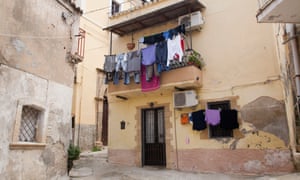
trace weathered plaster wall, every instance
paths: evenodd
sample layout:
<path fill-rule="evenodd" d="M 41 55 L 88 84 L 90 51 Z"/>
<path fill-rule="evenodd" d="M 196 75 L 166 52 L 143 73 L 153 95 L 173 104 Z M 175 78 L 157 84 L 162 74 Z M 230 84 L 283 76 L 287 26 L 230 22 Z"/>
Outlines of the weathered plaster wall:
<path fill-rule="evenodd" d="M 179 169 L 185 171 L 190 171 L 194 172 L 196 171 L 214 173 L 212 172 L 217 172 L 243 174 L 279 174 L 281 173 L 292 172 L 294 168 L 291 161 L 290 150 L 255 150 L 239 149 L 235 150 L 221 149 L 193 149 L 191 150 L 179 150 L 178 154 L 179 158 Z"/>
<path fill-rule="evenodd" d="M 96 136 L 96 126 L 94 125 L 88 125 L 83 123 L 79 126 L 77 125 L 75 129 L 77 130 L 77 134 L 75 134 L 76 139 L 77 138 L 79 137 L 79 140 L 80 149 L 83 151 L 91 151 L 94 146 L 95 146 Z M 78 142 L 76 141 L 75 141 L 76 145 Z M 79 132 L 79 136 L 78 135 L 78 130 Z"/>
<path fill-rule="evenodd" d="M 1 22 L 0 33 L 0 62 L 8 65 L 54 81 L 67 85 L 71 87 L 73 84 L 73 73 L 72 66 L 67 66 L 67 53 L 71 51 L 72 46 L 71 25 L 75 20 L 75 14 L 74 16 L 56 1 L 52 0 L 39 1 L 32 0 L 28 1 L 1 1 L 0 22 Z M 70 16 L 65 22 L 62 17 L 63 12 Z"/>
<path fill-rule="evenodd" d="M 34 0 L 22 1 L 0 1 L 0 110 L 0 120 L 1 124 L 0 139 L 0 176 L 5 179 L 62 179 L 67 178 L 67 150 L 71 136 L 71 110 L 73 78 L 74 78 L 73 65 L 70 61 L 68 53 L 72 51 L 72 44 L 75 40 L 74 36 L 76 25 L 78 29 L 78 14 L 70 5 L 65 7 L 57 1 L 53 0 L 38 1 Z M 23 149 L 22 145 L 15 149 L 11 148 L 13 134 L 17 133 L 13 130 L 16 122 L 16 114 L 18 103 L 20 99 L 25 99 L 29 104 L 35 101 L 37 101 L 46 107 L 47 119 L 47 126 L 45 131 L 46 137 L 45 147 L 38 147 L 31 146 L 27 149 Z M 61 17 L 63 12 L 65 15 L 65 19 Z"/>
<path fill-rule="evenodd" d="M 201 131 L 193 131 L 191 124 L 182 125 L 180 122 L 180 114 L 186 112 L 191 112 L 205 107 L 201 104 L 195 109 L 190 108 L 179 111 L 174 111 L 169 101 L 172 97 L 168 94 L 163 94 L 159 97 L 149 96 L 145 99 L 139 98 L 135 98 L 124 101 L 111 98 L 109 138 L 109 162 L 113 163 L 130 165 L 141 166 L 141 114 L 141 109 L 145 108 L 149 108 L 149 103 L 154 101 L 154 107 L 165 107 L 166 148 L 167 162 L 167 168 L 188 171 L 207 172 L 219 172 L 249 174 L 279 173 L 292 172 L 294 168 L 291 153 L 288 147 L 289 138 L 285 129 L 279 132 L 269 128 L 270 126 L 276 128 L 286 126 L 285 112 L 282 106 L 282 102 L 267 96 L 262 96 L 246 105 L 242 106 L 239 115 L 240 128 L 234 131 L 234 138 L 210 138 L 208 129 Z M 244 121 L 242 113 L 246 112 L 251 113 L 258 114 L 262 111 L 266 113 L 264 121 L 271 122 L 258 127 L 255 123 Z M 268 119 L 272 114 L 276 114 L 276 117 L 282 118 L 279 122 L 275 121 L 276 126 L 272 126 L 272 118 Z M 259 106 L 258 109 L 253 108 L 249 110 L 249 107 L 257 102 L 269 104 L 266 106 Z M 126 128 L 121 131 L 120 126 L 120 120 L 126 121 Z M 247 120 L 251 119 L 255 120 L 255 116 L 248 115 Z M 232 108 L 237 108 L 234 104 Z M 119 113 L 113 113 L 117 111 L 117 108 Z"/>
<path fill-rule="evenodd" d="M 289 145 L 289 135 L 287 123 L 287 119 L 286 115 L 285 106 L 283 102 L 277 100 L 270 97 L 264 96 L 266 97 L 260 97 L 252 102 L 246 105 L 241 108 L 241 116 L 244 121 L 250 123 L 258 130 L 267 132 L 276 136 L 283 140 L 285 143 L 285 145 Z"/>
<path fill-rule="evenodd" d="M 1 177 L 5 177 L 5 179 L 57 179 L 58 177 L 62 178 L 66 176 L 67 160 L 67 150 L 70 138 L 70 124 L 72 88 L 36 76 L 1 64 L 0 69 L 0 117 L 1 125 L 0 138 L 1 147 L 0 156 L 0 171 Z M 41 149 L 23 150 L 13 150 L 9 149 L 9 146 L 12 141 L 13 132 L 16 116 L 16 112 L 18 100 L 26 98 L 39 101 L 49 109 L 48 120 L 48 124 L 46 132 L 46 147 Z"/>

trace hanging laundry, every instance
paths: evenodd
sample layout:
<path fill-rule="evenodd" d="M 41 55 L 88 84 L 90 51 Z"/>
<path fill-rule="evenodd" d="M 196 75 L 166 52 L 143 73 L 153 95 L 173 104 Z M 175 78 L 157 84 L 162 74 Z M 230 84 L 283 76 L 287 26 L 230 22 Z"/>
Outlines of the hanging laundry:
<path fill-rule="evenodd" d="M 207 123 L 214 126 L 220 124 L 220 111 L 215 109 L 206 109 L 205 114 L 205 119 Z"/>
<path fill-rule="evenodd" d="M 119 83 L 119 80 L 123 78 L 124 76 L 125 78 L 125 75 L 123 71 L 125 69 L 127 69 L 127 55 L 126 53 L 123 53 L 116 55 L 115 62 L 116 60 L 115 72 L 113 81 L 115 85 Z M 127 73 L 126 76 L 128 75 Z"/>
<path fill-rule="evenodd" d="M 221 118 L 220 127 L 226 129 L 234 129 L 239 128 L 238 119 L 238 114 L 237 110 L 222 110 L 220 113 Z"/>
<path fill-rule="evenodd" d="M 176 60 L 180 61 L 182 60 L 183 52 L 181 45 L 181 37 L 179 34 L 172 39 L 168 39 L 167 42 L 168 55 L 167 60 L 167 66 L 169 66 L 171 60 Z"/>
<path fill-rule="evenodd" d="M 180 34 L 186 34 L 186 32 L 185 25 L 183 24 L 181 25 L 180 25 L 163 33 L 163 36 L 167 39 L 171 39 L 175 36 L 176 36 Z"/>
<path fill-rule="evenodd" d="M 180 39 L 181 44 L 181 48 L 184 53 L 185 51 L 185 43 L 184 45 L 185 42 L 183 37 L 181 35 L 181 41 Z"/>
<path fill-rule="evenodd" d="M 170 35 L 169 31 L 165 31 L 164 33 L 163 31 L 163 36 L 165 39 L 166 41 L 169 37 L 170 39 Z"/>
<path fill-rule="evenodd" d="M 140 72 L 141 68 L 141 51 L 134 51 L 132 52 L 128 52 L 128 63 L 127 72 Z"/>
<path fill-rule="evenodd" d="M 105 84 L 107 84 L 111 81 L 113 81 L 113 80 L 115 69 L 116 64 L 115 59 L 115 55 L 105 55 L 104 69 L 106 75 L 105 76 Z"/>
<path fill-rule="evenodd" d="M 149 82 L 151 81 L 154 73 L 154 66 L 152 65 L 147 65 L 146 68 L 146 81 Z"/>
<path fill-rule="evenodd" d="M 115 55 L 105 55 L 104 70 L 106 72 L 113 72 L 115 69 L 116 64 L 115 59 Z"/>
<path fill-rule="evenodd" d="M 186 32 L 185 25 L 183 24 L 171 29 L 170 29 L 164 32 L 162 32 L 155 34 L 143 37 L 142 36 L 139 40 L 140 43 L 148 44 L 149 45 L 157 43 L 168 39 L 172 39 L 173 37 L 178 35 L 179 34 L 185 34 Z"/>
<path fill-rule="evenodd" d="M 149 45 L 151 46 L 147 46 L 147 47 L 142 49 L 142 64 L 145 65 L 152 65 L 155 61 L 156 60 L 155 56 L 155 52 L 156 46 L 154 45 Z"/>
<path fill-rule="evenodd" d="M 127 67 L 127 71 L 129 74 L 129 81 L 125 81 L 129 84 L 130 82 L 130 78 L 133 77 L 136 84 L 140 83 L 141 64 L 141 51 L 137 50 L 139 51 L 135 51 L 127 53 L 128 54 L 128 58 L 127 63 L 128 61 Z"/>
<path fill-rule="evenodd" d="M 156 56 L 157 69 L 158 73 L 160 73 L 167 70 L 167 62 L 168 52 L 167 45 L 167 41 L 163 41 L 158 43 L 157 43 L 155 52 L 156 54 L 155 58 Z"/>
<path fill-rule="evenodd" d="M 141 70 L 141 87 L 142 92 L 146 92 L 155 90 L 159 88 L 160 86 L 160 81 L 159 77 L 154 75 L 150 81 L 147 81 L 146 78 L 146 66 L 142 65 Z"/>
<path fill-rule="evenodd" d="M 193 125 L 192 129 L 194 130 L 198 130 L 199 131 L 203 130 L 207 128 L 207 125 L 205 121 L 205 116 L 204 114 L 205 110 L 198 110 L 200 111 L 192 112 L 191 120 L 192 118 Z"/>
<path fill-rule="evenodd" d="M 159 33 L 157 34 L 152 35 L 148 36 L 145 36 L 143 39 L 143 43 L 146 44 L 154 44 L 161 41 L 164 41 L 165 39 L 163 35 L 163 33 Z"/>
<path fill-rule="evenodd" d="M 181 115 L 181 124 L 185 124 L 189 123 L 189 117 L 188 113 L 184 113 L 182 114 Z"/>

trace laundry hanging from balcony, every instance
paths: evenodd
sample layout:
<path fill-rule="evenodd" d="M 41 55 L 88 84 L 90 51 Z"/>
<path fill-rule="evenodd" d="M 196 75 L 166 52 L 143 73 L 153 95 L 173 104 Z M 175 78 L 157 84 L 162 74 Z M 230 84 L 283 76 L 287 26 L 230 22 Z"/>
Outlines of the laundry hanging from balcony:
<path fill-rule="evenodd" d="M 119 80 L 123 78 L 123 83 L 126 85 L 130 84 L 132 78 L 136 84 L 141 83 L 141 87 L 143 92 L 154 90 L 159 88 L 160 84 L 159 77 L 162 71 L 166 71 L 180 67 L 186 66 L 188 64 L 183 60 L 184 54 L 184 39 L 182 35 L 186 34 L 185 33 L 185 28 L 184 24 L 170 30 L 153 35 L 144 37 L 139 40 L 140 42 L 145 43 L 147 47 L 134 51 L 125 53 L 121 53 L 116 55 L 105 55 L 104 71 L 106 72 L 106 84 L 111 80 L 115 85 L 119 84 Z"/>

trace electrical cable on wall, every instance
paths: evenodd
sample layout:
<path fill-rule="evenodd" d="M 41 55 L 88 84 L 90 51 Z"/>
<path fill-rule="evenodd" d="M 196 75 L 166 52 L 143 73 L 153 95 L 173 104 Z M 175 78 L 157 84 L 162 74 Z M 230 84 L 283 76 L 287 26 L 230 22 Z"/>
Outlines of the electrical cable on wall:
<path fill-rule="evenodd" d="M 5 37 L 17 37 L 21 38 L 36 39 L 68 39 L 71 37 L 69 36 L 34 36 L 24 35 L 12 34 L 8 34 L 0 33 L 0 36 Z"/>

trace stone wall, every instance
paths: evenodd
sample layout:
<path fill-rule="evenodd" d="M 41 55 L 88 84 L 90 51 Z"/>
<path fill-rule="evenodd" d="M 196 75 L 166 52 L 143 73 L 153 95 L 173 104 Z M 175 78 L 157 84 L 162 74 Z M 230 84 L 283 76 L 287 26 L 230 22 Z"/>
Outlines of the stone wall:
<path fill-rule="evenodd" d="M 57 0 L 48 0 L 40 1 L 32 0 L 22 1 L 12 0 L 12 1 L 0 1 L 0 113 L 0 120 L 1 124 L 0 139 L 0 176 L 4 179 L 62 179 L 67 178 L 67 151 L 71 137 L 71 113 L 73 80 L 74 76 L 73 67 L 74 63 L 71 58 L 70 54 L 76 46 L 72 46 L 76 40 L 75 35 L 79 27 L 79 20 L 80 10 L 76 8 L 67 1 Z M 36 108 L 41 112 L 38 119 L 39 123 L 36 127 L 37 138 L 31 142 L 20 141 L 19 138 L 21 117 L 23 105 L 27 105 Z"/>
<path fill-rule="evenodd" d="M 14 1 L 9 1 L 1 2 L 0 15 L 0 21 L 1 25 L 0 30 L 0 63 L 6 64 L 12 67 L 26 71 L 44 78 L 52 80 L 69 86 L 73 86 L 73 69 L 72 65 L 67 65 L 68 61 L 67 54 L 72 51 L 72 41 L 77 39 L 73 36 L 77 33 L 72 31 L 72 26 L 76 24 L 79 27 L 77 20 L 76 14 L 74 14 L 62 6 L 61 4 L 54 0 L 34 1 L 36 0 L 22 1 L 12 0 Z"/>
<path fill-rule="evenodd" d="M 71 130 L 70 122 L 71 116 L 71 112 L 72 88 L 59 84 L 7 66 L 5 65 L 0 65 L 0 119 L 1 123 L 0 140 L 0 144 L 1 148 L 0 153 L 0 175 L 6 179 L 55 179 L 59 177 L 66 176 L 67 170 L 67 150 L 70 138 Z M 14 129 L 16 116 L 16 112 L 19 100 L 26 98 L 29 104 L 35 101 L 38 101 L 48 109 L 47 129 L 45 131 L 46 138 L 45 147 L 40 148 L 32 146 L 30 148 L 20 147 L 16 149 L 11 149 L 10 146 L 13 142 L 12 138 L 14 133 Z"/>

